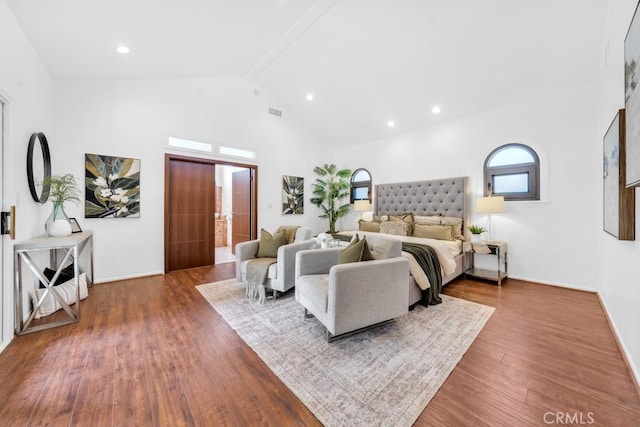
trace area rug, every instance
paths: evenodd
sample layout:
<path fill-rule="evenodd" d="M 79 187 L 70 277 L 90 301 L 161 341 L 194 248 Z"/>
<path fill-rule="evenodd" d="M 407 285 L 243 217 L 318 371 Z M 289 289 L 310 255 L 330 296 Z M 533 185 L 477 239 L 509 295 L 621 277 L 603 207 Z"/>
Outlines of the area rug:
<path fill-rule="evenodd" d="M 265 363 L 325 426 L 408 426 L 412 425 L 467 350 L 495 310 L 490 307 L 442 295 L 443 304 L 427 307 L 419 306 L 412 312 L 383 326 L 329 343 L 324 339 L 324 327 L 314 318 L 304 320 L 302 307 L 295 300 L 293 291 L 262 304 L 246 299 L 244 286 L 233 279 L 197 286 L 203 296 Z"/>

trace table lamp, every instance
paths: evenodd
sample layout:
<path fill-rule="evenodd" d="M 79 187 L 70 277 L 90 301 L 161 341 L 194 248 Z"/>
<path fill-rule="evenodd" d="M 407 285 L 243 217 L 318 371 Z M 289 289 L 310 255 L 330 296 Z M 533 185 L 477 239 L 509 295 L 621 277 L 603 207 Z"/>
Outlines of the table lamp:
<path fill-rule="evenodd" d="M 486 227 L 488 231 L 489 235 L 489 241 L 493 241 L 492 235 L 491 218 L 491 214 L 504 212 L 504 196 L 489 196 L 487 197 L 480 197 L 476 199 L 476 213 L 484 213 L 488 214 L 487 218 Z"/>
<path fill-rule="evenodd" d="M 362 212 L 366 212 L 371 210 L 371 203 L 366 199 L 362 200 L 355 200 L 354 203 L 354 211 L 361 212 L 361 218 L 365 215 L 362 214 Z"/>

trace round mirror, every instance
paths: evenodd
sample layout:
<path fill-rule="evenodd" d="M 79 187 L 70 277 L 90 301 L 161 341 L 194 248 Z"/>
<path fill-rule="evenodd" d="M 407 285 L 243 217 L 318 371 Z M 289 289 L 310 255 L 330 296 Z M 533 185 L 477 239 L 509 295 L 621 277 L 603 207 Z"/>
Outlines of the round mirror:
<path fill-rule="evenodd" d="M 44 203 L 48 200 L 49 194 L 50 186 L 44 184 L 44 179 L 51 177 L 51 166 L 50 153 L 48 143 L 44 134 L 39 132 L 31 135 L 28 146 L 27 161 L 27 172 L 30 191 L 33 199 L 39 203 Z"/>

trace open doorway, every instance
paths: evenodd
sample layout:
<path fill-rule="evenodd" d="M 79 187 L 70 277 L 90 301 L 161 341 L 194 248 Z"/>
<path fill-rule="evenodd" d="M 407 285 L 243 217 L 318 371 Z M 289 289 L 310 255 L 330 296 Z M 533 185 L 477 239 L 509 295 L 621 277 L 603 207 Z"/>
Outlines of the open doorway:
<path fill-rule="evenodd" d="M 248 202 L 251 198 L 251 172 L 249 168 L 231 165 L 216 165 L 216 189 L 215 264 L 221 264 L 235 261 L 235 245 L 240 242 L 248 240 L 252 237 L 248 232 L 251 228 L 251 216 Z"/>
<path fill-rule="evenodd" d="M 257 231 L 257 166 L 196 157 L 188 157 L 172 154 L 165 154 L 165 272 L 235 261 L 233 249 L 237 243 L 255 238 Z M 246 177 L 241 181 L 236 181 L 237 176 Z"/>

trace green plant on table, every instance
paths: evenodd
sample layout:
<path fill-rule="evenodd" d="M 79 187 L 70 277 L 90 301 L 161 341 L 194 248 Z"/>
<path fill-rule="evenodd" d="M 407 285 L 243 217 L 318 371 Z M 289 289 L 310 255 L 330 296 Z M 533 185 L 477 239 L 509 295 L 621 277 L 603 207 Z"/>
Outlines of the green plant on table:
<path fill-rule="evenodd" d="M 72 230 L 68 217 L 64 210 L 64 203 L 68 201 L 76 204 L 80 202 L 80 198 L 81 194 L 75 177 L 71 174 L 64 175 L 56 175 L 44 178 L 44 187 L 49 186 L 49 191 L 48 200 L 53 203 L 53 209 L 45 223 L 45 230 L 47 235 L 60 237 L 70 235 Z"/>
<path fill-rule="evenodd" d="M 487 230 L 483 227 L 475 225 L 472 225 L 468 227 L 468 228 L 471 233 L 475 235 L 478 235 L 483 233 Z"/>
<path fill-rule="evenodd" d="M 61 204 L 68 201 L 78 204 L 80 200 L 81 193 L 78 187 L 77 181 L 74 175 L 70 174 L 63 175 L 56 175 L 44 178 L 44 184 L 50 186 L 49 195 L 49 201 L 51 201 L 55 204 Z"/>

